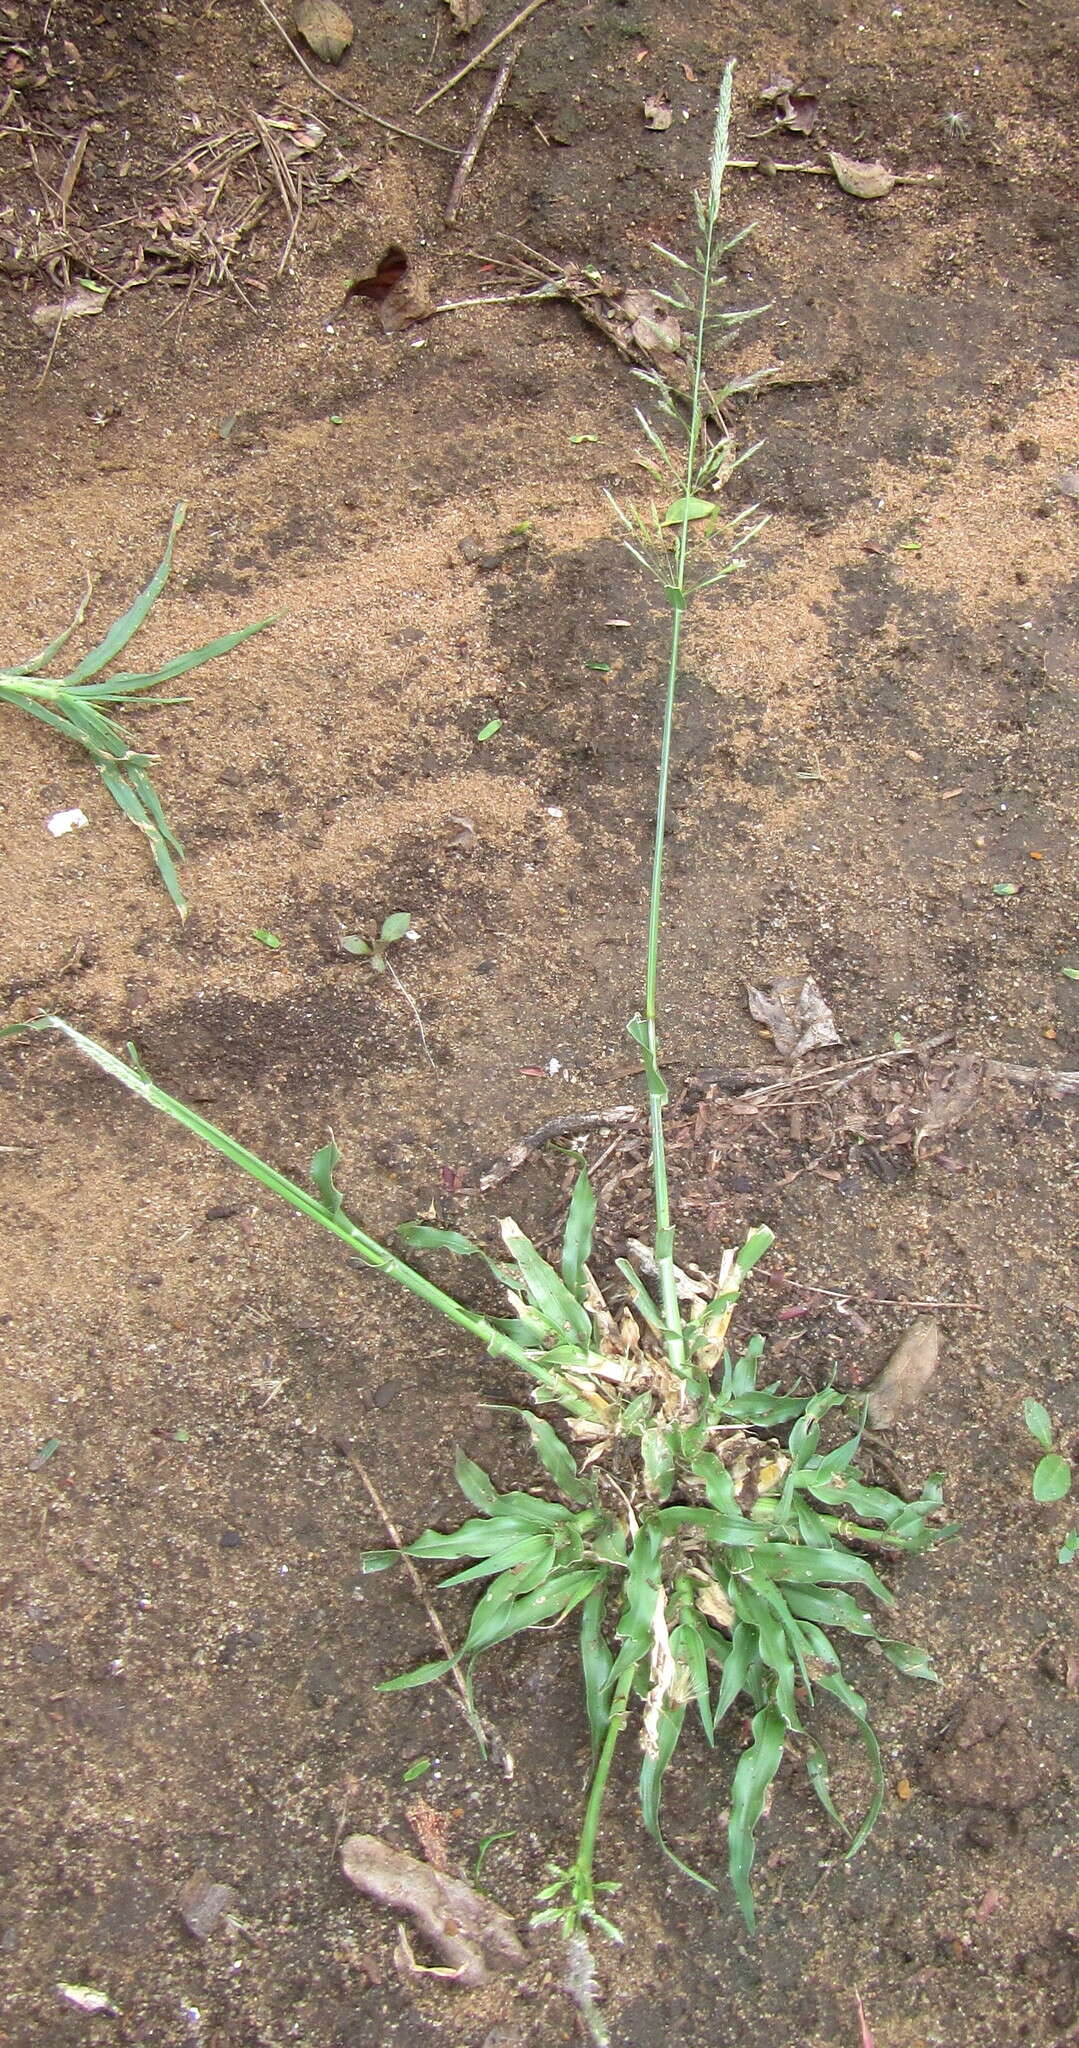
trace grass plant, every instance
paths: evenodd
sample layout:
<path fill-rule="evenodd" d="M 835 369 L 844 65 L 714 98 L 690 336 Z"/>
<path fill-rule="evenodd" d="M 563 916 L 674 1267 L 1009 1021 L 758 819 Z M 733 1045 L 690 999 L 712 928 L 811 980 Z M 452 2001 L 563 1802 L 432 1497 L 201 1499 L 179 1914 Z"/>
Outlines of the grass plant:
<path fill-rule="evenodd" d="M 159 707 L 186 701 L 175 697 L 148 697 L 149 692 L 230 651 L 271 622 L 266 619 L 220 637 L 147 672 L 103 674 L 141 628 L 171 572 L 174 545 L 187 509 L 180 503 L 173 515 L 163 557 L 152 577 L 124 614 L 70 672 L 56 679 L 41 673 L 57 657 L 84 619 L 91 593 L 89 589 L 70 625 L 33 658 L 10 669 L 0 669 L 0 700 L 25 712 L 81 746 L 92 758 L 111 797 L 130 821 L 145 834 L 164 885 L 182 920 L 188 909 L 179 881 L 177 863 L 183 860 L 183 848 L 167 820 L 150 775 L 152 756 L 134 747 L 121 725 L 107 715 L 104 707 L 143 708 L 148 702 Z"/>
<path fill-rule="evenodd" d="M 732 1346 L 729 1327 L 744 1283 L 773 1240 L 763 1227 L 724 1254 L 713 1277 L 677 1263 L 664 1144 L 665 1091 L 659 1033 L 659 963 L 668 784 L 684 621 L 689 604 L 742 566 L 741 548 L 763 522 L 755 507 L 728 514 L 721 491 L 739 463 L 723 410 L 744 379 L 713 389 L 706 369 L 714 344 L 746 317 L 716 308 L 723 259 L 741 237 L 722 240 L 720 214 L 731 105 L 731 69 L 723 80 L 695 261 L 672 257 L 680 282 L 670 301 L 694 334 L 691 400 L 683 407 L 657 374 L 648 377 L 667 434 L 642 415 L 658 497 L 648 508 L 617 509 L 630 551 L 662 589 L 671 617 L 641 1014 L 628 1027 L 642 1059 L 650 1108 L 654 1243 L 617 1262 L 618 1278 L 603 1289 L 591 1263 L 597 1203 L 584 1167 L 576 1179 L 557 1265 L 549 1262 L 510 1218 L 501 1223 L 501 1251 L 492 1255 L 463 1234 L 416 1222 L 399 1232 L 406 1252 L 481 1259 L 504 1296 L 504 1313 L 474 1311 L 347 1217 L 334 1179 L 339 1156 L 332 1142 L 313 1159 L 312 1192 L 294 1183 L 154 1083 L 136 1061 L 119 1059 L 56 1017 L 42 1018 L 123 1084 L 341 1240 L 358 1259 L 419 1297 L 531 1383 L 531 1405 L 520 1411 L 543 1476 L 542 1489 L 499 1491 L 478 1464 L 459 1454 L 456 1479 L 473 1513 L 453 1531 L 425 1530 L 406 1549 L 411 1558 L 450 1568 L 443 1585 L 481 1587 L 459 1652 L 385 1681 L 392 1692 L 463 1673 L 471 1686 L 474 1660 L 519 1634 L 575 1619 L 592 1764 L 579 1836 L 571 1860 L 551 1870 L 536 1912 L 579 1946 L 595 1929 L 616 1937 L 611 1882 L 595 1874 L 600 1823 L 618 1745 L 632 1715 L 639 1721 L 638 1797 L 645 1827 L 683 1872 L 712 1888 L 714 1876 L 693 1869 L 663 1840 L 663 1784 L 691 1714 L 711 1749 L 724 1723 L 738 1752 L 726 1798 L 729 1880 L 748 1926 L 755 1924 L 751 1877 L 759 1828 L 785 1755 L 801 1758 L 814 1792 L 855 1853 L 879 1814 L 885 1780 L 867 1705 L 842 1666 L 836 1638 L 855 1638 L 910 1677 L 933 1678 L 925 1653 L 889 1635 L 883 1619 L 895 1596 L 878 1571 L 882 1560 L 920 1551 L 940 1537 L 941 1486 L 935 1477 L 912 1502 L 859 1476 L 860 1427 L 838 1429 L 845 1398 L 834 1386 L 788 1390 L 762 1376 L 763 1339 Z M 862 1819 L 845 1827 L 831 1794 L 827 1759 L 810 1719 L 820 1696 L 845 1711 L 865 1748 L 871 1791 Z M 394 1566 L 398 1550 L 369 1554 L 367 1571 Z"/>

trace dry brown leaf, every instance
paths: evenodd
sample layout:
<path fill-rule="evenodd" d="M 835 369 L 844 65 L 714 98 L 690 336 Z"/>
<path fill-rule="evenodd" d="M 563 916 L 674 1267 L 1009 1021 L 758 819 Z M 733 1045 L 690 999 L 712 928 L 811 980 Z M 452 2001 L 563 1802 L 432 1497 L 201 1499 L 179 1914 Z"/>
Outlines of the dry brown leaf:
<path fill-rule="evenodd" d="M 646 96 L 643 105 L 643 113 L 646 126 L 654 131 L 661 132 L 667 130 L 672 125 L 673 115 L 671 103 L 663 92 Z"/>
<path fill-rule="evenodd" d="M 340 1849 L 343 1874 L 367 1897 L 397 1913 L 406 1915 L 463 1989 L 485 1985 L 492 1971 L 521 1968 L 527 1959 L 509 1915 L 462 1880 L 438 1872 L 428 1864 L 370 1835 L 351 1835 Z"/>
<path fill-rule="evenodd" d="M 338 63 L 351 44 L 355 33 L 352 19 L 335 0 L 295 0 L 293 15 L 295 26 L 315 55 L 327 62 Z"/>
<path fill-rule="evenodd" d="M 457 34 L 467 34 L 478 25 L 483 16 L 484 10 L 483 0 L 446 0 Z"/>
<path fill-rule="evenodd" d="M 631 334 L 638 347 L 648 355 L 676 353 L 682 345 L 682 333 L 679 321 L 655 294 L 645 290 L 630 289 L 621 296 L 620 309 L 631 322 Z"/>
<path fill-rule="evenodd" d="M 981 1090 L 985 1071 L 984 1062 L 976 1055 L 960 1055 L 940 1072 L 928 1076 L 928 1102 L 914 1137 L 913 1149 L 915 1160 L 920 1157 L 923 1147 L 929 1140 L 957 1127 L 966 1119 Z"/>
<path fill-rule="evenodd" d="M 96 315 L 103 311 L 111 295 L 108 289 L 98 290 L 80 286 L 65 296 L 63 300 L 49 303 L 35 308 L 30 316 L 35 325 L 49 331 L 72 319 Z"/>
<path fill-rule="evenodd" d="M 439 1873 L 448 1870 L 448 1842 L 452 1823 L 449 1817 L 435 1808 L 420 1795 L 406 1808 L 406 1817 L 413 1829 L 427 1862 Z"/>
<path fill-rule="evenodd" d="M 935 1316 L 925 1316 L 917 1319 L 904 1334 L 886 1364 L 869 1386 L 867 1396 L 867 1420 L 869 1427 L 875 1430 L 889 1428 L 920 1399 L 936 1370 L 939 1357 L 940 1329 Z"/>
<path fill-rule="evenodd" d="M 775 981 L 767 991 L 748 986 L 748 1004 L 752 1017 L 770 1030 L 777 1049 L 784 1058 L 799 1059 L 812 1050 L 842 1043 L 831 1011 L 824 1001 L 814 980 L 808 977 L 803 980 L 783 978 Z"/>
<path fill-rule="evenodd" d="M 178 1904 L 180 1915 L 189 1933 L 198 1941 L 206 1940 L 223 1917 L 234 1910 L 238 1902 L 238 1894 L 232 1886 L 211 1880 L 204 1871 L 199 1871 L 187 1880 L 181 1891 Z"/>
<path fill-rule="evenodd" d="M 828 155 L 836 180 L 846 193 L 863 200 L 880 199 L 890 194 L 896 183 L 896 177 L 879 162 L 860 163 L 831 150 Z"/>

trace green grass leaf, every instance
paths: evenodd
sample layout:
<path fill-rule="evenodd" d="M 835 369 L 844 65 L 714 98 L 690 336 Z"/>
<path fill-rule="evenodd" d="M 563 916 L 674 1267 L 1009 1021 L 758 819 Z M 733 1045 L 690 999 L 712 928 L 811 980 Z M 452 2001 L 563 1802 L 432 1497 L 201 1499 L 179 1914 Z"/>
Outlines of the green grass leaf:
<path fill-rule="evenodd" d="M 497 1507 L 499 1496 L 490 1478 L 475 1462 L 459 1449 L 455 1456 L 454 1472 L 456 1483 L 472 1506 L 489 1515 Z"/>
<path fill-rule="evenodd" d="M 580 1506 L 593 1506 L 595 1498 L 594 1488 L 580 1476 L 575 1459 L 549 1422 L 523 1409 L 522 1417 L 530 1432 L 537 1455 L 558 1489 L 569 1500 Z"/>
<path fill-rule="evenodd" d="M 731 1793 L 729 1831 L 729 1865 L 731 1885 L 750 1933 L 756 1929 L 756 1913 L 749 1882 L 756 1851 L 756 1830 L 764 1811 L 767 1795 L 783 1758 L 786 1735 L 784 1723 L 776 1708 L 769 1706 L 753 1717 L 751 1742 L 740 1758 L 734 1774 Z"/>
<path fill-rule="evenodd" d="M 575 1184 L 567 1215 L 562 1248 L 562 1276 L 566 1286 L 578 1301 L 583 1300 L 586 1264 L 591 1254 L 596 1210 L 596 1199 L 586 1167 L 582 1165 Z"/>
<path fill-rule="evenodd" d="M 592 1341 L 591 1321 L 587 1313 L 555 1271 L 541 1256 L 533 1245 L 512 1219 L 503 1219 L 501 1230 L 506 1249 L 517 1265 L 529 1300 L 555 1333 L 587 1349 Z"/>
<path fill-rule="evenodd" d="M 580 1631 L 580 1648 L 586 1707 L 593 1760 L 598 1756 L 608 1725 L 612 1675 L 614 1660 L 603 1633 L 607 1586 L 605 1578 L 591 1590 L 582 1605 Z"/>

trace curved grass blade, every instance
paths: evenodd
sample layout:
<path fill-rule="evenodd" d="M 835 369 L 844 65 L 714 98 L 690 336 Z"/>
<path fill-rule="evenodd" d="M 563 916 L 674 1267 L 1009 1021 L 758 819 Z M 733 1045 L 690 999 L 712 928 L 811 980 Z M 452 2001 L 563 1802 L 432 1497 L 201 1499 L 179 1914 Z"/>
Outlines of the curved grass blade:
<path fill-rule="evenodd" d="M 454 1468 L 455 1479 L 458 1487 L 472 1506 L 484 1513 L 492 1514 L 498 1506 L 499 1496 L 493 1483 L 481 1467 L 459 1449 L 456 1454 Z"/>
<path fill-rule="evenodd" d="M 753 1718 L 751 1743 L 739 1759 L 732 1784 L 729 1829 L 729 1867 L 731 1884 L 749 1931 L 756 1930 L 756 1913 L 749 1880 L 756 1853 L 756 1830 L 764 1811 L 769 1791 L 783 1758 L 786 1732 L 782 1718 L 774 1706 L 762 1708 Z"/>
<path fill-rule="evenodd" d="M 91 649 L 66 680 L 70 688 L 95 675 L 121 652 L 142 625 L 166 582 L 171 570 L 175 540 L 184 523 L 187 508 L 186 503 L 179 503 L 174 510 L 162 559 L 149 581 L 124 614 L 114 622 L 100 643 Z"/>
<path fill-rule="evenodd" d="M 595 1505 L 595 1488 L 581 1477 L 572 1454 L 549 1423 L 528 1411 L 520 1411 L 531 1435 L 536 1453 L 548 1474 L 565 1497 L 580 1506 Z"/>

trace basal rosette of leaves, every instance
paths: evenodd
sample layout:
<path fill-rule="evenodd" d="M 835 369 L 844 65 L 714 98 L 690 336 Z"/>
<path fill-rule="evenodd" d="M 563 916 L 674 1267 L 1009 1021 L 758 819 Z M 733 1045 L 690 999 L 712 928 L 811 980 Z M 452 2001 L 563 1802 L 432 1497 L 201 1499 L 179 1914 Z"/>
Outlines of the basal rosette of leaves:
<path fill-rule="evenodd" d="M 864 1551 L 917 1552 L 950 1532 L 935 1526 L 942 1491 L 934 1478 L 913 1503 L 862 1479 L 854 1467 L 861 1430 L 824 1451 L 821 1424 L 846 1398 L 833 1386 L 799 1395 L 759 1382 L 764 1340 L 755 1336 L 735 1358 L 725 1345 L 743 1279 L 773 1242 L 765 1228 L 725 1255 L 717 1281 L 675 1269 L 684 1315 L 685 1368 L 672 1371 L 659 1305 L 638 1269 L 621 1260 L 626 1305 L 610 1307 L 589 1266 L 596 1199 L 583 1169 L 569 1208 L 559 1273 L 511 1220 L 501 1224 L 506 1260 L 489 1259 L 463 1234 L 415 1224 L 400 1232 L 410 1248 L 483 1257 L 508 1295 L 512 1315 L 490 1320 L 530 1357 L 535 1402 L 561 1411 L 569 1444 L 543 1416 L 520 1411 L 550 1484 L 547 1495 L 497 1489 L 481 1467 L 459 1453 L 455 1477 L 476 1514 L 451 1531 L 426 1530 L 405 1551 L 413 1559 L 453 1566 L 443 1587 L 484 1583 L 456 1660 L 469 1676 L 475 1658 L 527 1630 L 576 1619 L 594 1768 L 578 1854 L 543 1890 L 537 1921 L 557 1921 L 568 1936 L 589 1925 L 616 1934 L 593 1871 L 596 1833 L 614 1749 L 631 1710 L 640 1710 L 640 1808 L 646 1828 L 684 1872 L 710 1887 L 665 1842 L 660 1821 L 663 1781 L 691 1711 L 712 1747 L 721 1724 L 736 1713 L 751 1715 L 751 1735 L 735 1766 L 729 1797 L 729 1876 L 747 1924 L 755 1922 L 750 1883 L 758 1827 L 787 1748 L 800 1753 L 814 1791 L 855 1854 L 880 1812 L 885 1779 L 865 1702 L 843 1673 L 835 1635 L 867 1638 L 908 1677 L 934 1678 L 925 1653 L 883 1633 L 876 1613 L 894 1598 Z M 855 1829 L 846 1829 L 831 1797 L 827 1760 L 806 1721 L 820 1692 L 833 1698 L 856 1723 L 873 1780 L 869 1808 Z M 443 1658 L 389 1680 L 382 1689 L 395 1692 L 439 1680 L 453 1667 Z M 401 1553 L 385 1549 L 366 1556 L 367 1572 L 392 1566 Z"/>

